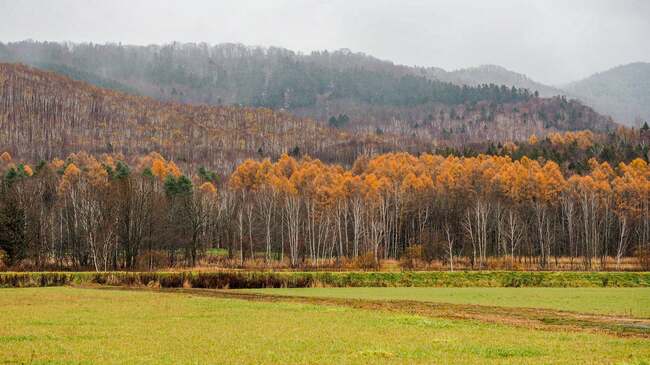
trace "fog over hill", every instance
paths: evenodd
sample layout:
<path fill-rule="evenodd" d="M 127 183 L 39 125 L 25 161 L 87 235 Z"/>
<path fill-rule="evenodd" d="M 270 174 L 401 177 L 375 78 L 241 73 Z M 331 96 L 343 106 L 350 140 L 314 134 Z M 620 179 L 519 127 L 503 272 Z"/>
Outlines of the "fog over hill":
<path fill-rule="evenodd" d="M 527 76 L 507 69 L 501 66 L 495 65 L 483 65 L 475 67 L 460 69 L 452 71 L 446 71 L 440 68 L 428 68 L 427 73 L 430 77 L 444 81 L 451 82 L 457 84 L 476 85 L 493 83 L 494 84 L 512 86 L 519 88 L 523 88 L 533 91 L 538 91 L 541 96 L 548 97 L 567 94 L 563 90 L 534 81 Z"/>
<path fill-rule="evenodd" d="M 650 63 L 639 62 L 620 66 L 598 73 L 579 81 L 564 86 L 568 93 L 576 95 L 587 104 L 595 108 L 599 112 L 611 115 L 616 119 L 630 125 L 638 127 L 650 120 Z"/>
<path fill-rule="evenodd" d="M 444 140 L 455 144 L 481 140 L 494 141 L 527 139 L 531 134 L 543 135 L 551 131 L 587 129 L 605 131 L 615 128 L 613 123 L 580 103 L 559 98 L 549 99 L 535 97 L 535 91 L 509 85 L 475 82 L 474 86 L 435 79 L 426 68 L 404 66 L 347 50 L 314 52 L 305 54 L 281 48 L 250 47 L 238 44 L 222 44 L 218 45 L 173 43 L 166 45 L 136 46 L 113 44 L 80 44 L 25 41 L 3 45 L 4 62 L 23 62 L 99 86 L 152 97 L 161 100 L 196 104 L 253 106 L 289 111 L 301 117 L 313 118 L 332 127 L 366 135 L 385 132 L 433 142 Z M 520 75 L 509 78 L 525 86 L 532 82 Z"/>
<path fill-rule="evenodd" d="M 559 87 L 554 87 L 537 82 L 522 74 L 517 73 L 496 65 L 485 65 L 452 71 L 446 71 L 439 68 L 427 68 L 427 75 L 432 78 L 457 84 L 476 85 L 486 83 L 502 84 L 537 91 L 543 96 L 565 95 L 569 98 L 576 98 L 595 109 L 600 113 L 612 116 L 616 122 L 630 126 L 639 127 L 646 121 L 650 120 L 650 63 L 637 62 L 616 67 Z"/>

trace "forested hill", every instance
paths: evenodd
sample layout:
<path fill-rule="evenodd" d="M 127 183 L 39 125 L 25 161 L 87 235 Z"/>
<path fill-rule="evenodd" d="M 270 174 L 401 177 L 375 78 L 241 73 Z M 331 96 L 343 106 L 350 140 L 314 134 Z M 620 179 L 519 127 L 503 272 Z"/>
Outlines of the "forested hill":
<path fill-rule="evenodd" d="M 478 85 L 491 83 L 538 91 L 540 96 L 549 97 L 560 95 L 565 95 L 571 98 L 576 98 L 593 108 L 600 113 L 612 116 L 617 122 L 638 128 L 646 121 L 650 120 L 650 63 L 644 62 L 635 62 L 610 69 L 590 76 L 584 79 L 564 85 L 561 89 L 536 82 L 526 76 L 495 65 L 485 65 L 477 67 L 462 69 L 449 72 L 438 68 L 426 68 L 427 76 L 433 79 L 450 82 L 461 85 Z"/>
<path fill-rule="evenodd" d="M 148 96 L 185 102 L 215 104 L 232 104 L 291 109 L 316 105 L 320 97 L 332 100 L 344 99 L 375 105 L 405 106 L 433 102 L 451 105 L 482 101 L 499 103 L 525 100 L 530 96 L 528 91 L 488 85 L 476 89 L 429 79 L 417 73 L 416 69 L 396 65 L 367 56 L 344 51 L 315 53 L 303 56 L 286 49 L 251 47 L 235 44 L 225 44 L 214 46 L 175 43 L 164 46 L 133 46 L 81 44 L 71 45 L 48 43 L 23 42 L 6 45 L 0 55 L 7 62 L 21 62 L 63 73 L 71 77 L 108 87 L 124 85 Z"/>
<path fill-rule="evenodd" d="M 313 121 L 264 108 L 193 105 L 160 101 L 97 87 L 49 72 L 14 64 L 0 64 L 0 146 L 11 153 L 29 161 L 48 160 L 82 150 L 95 154 L 115 153 L 130 157 L 158 151 L 184 165 L 205 164 L 221 171 L 230 171 L 235 164 L 244 158 L 258 156 L 278 157 L 285 152 L 297 151 L 319 155 L 335 144 L 347 140 L 344 134 L 329 134 L 333 130 L 321 126 Z"/>
<path fill-rule="evenodd" d="M 438 68 L 427 68 L 426 73 L 431 78 L 449 82 L 461 85 L 469 85 L 494 84 L 512 86 L 538 92 L 542 97 L 549 97 L 567 95 L 567 92 L 535 81 L 523 74 L 518 73 L 497 65 L 482 65 L 480 66 L 448 71 Z"/>
<path fill-rule="evenodd" d="M 279 48 L 250 47 L 234 44 L 210 46 L 203 44 L 171 44 L 163 46 L 138 46 L 43 43 L 25 41 L 0 45 L 0 61 L 21 62 L 48 69 L 100 86 L 152 97 L 161 100 L 197 104 L 224 105 L 239 105 L 286 110 L 300 116 L 323 122 L 330 121 L 330 126 L 353 133 L 372 134 L 392 133 L 438 142 L 460 143 L 482 140 L 522 140 L 533 134 L 543 135 L 551 131 L 588 129 L 605 132 L 616 127 L 611 121 L 578 102 L 560 98 L 540 99 L 531 90 L 487 84 L 470 87 L 432 79 L 425 69 L 397 65 L 365 55 L 344 50 L 333 52 L 316 52 L 306 55 Z"/>
<path fill-rule="evenodd" d="M 616 67 L 570 84 L 564 88 L 573 94 L 579 95 L 581 99 L 593 106 L 598 111 L 608 113 L 629 125 L 640 126 L 646 121 L 650 121 L 650 63 L 638 62 Z"/>

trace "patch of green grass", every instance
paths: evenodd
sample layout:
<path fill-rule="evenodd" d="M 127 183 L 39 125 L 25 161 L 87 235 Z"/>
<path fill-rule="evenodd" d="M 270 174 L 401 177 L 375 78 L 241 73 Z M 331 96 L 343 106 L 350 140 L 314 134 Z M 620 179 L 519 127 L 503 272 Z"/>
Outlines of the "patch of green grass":
<path fill-rule="evenodd" d="M 412 287 L 408 288 L 303 288 L 281 289 L 254 289 L 250 291 L 282 295 L 298 296 L 390 300 L 411 300 L 459 304 L 471 304 L 510 307 L 544 308 L 558 310 L 564 310 L 585 313 L 631 316 L 643 318 L 650 318 L 650 289 L 646 288 L 419 288 Z"/>
<path fill-rule="evenodd" d="M 166 293 L 81 289 L 59 287 L 55 288 L 0 289 L 0 338 L 10 340 L 0 341 L 0 362 L 13 363 L 58 364 L 101 363 L 179 364 L 193 363 L 289 364 L 391 364 L 577 364 L 639 363 L 650 357 L 648 340 L 587 333 L 541 331 L 468 321 L 442 320 L 375 311 L 292 303 L 255 302 Z"/>
<path fill-rule="evenodd" d="M 228 255 L 228 250 L 224 248 L 211 248 L 205 251 L 208 256 L 219 257 L 227 257 Z"/>
<path fill-rule="evenodd" d="M 484 358 L 499 358 L 522 357 L 534 357 L 542 355 L 546 353 L 539 350 L 540 349 L 521 347 L 493 347 L 479 346 L 477 347 L 471 347 L 471 351 Z"/>

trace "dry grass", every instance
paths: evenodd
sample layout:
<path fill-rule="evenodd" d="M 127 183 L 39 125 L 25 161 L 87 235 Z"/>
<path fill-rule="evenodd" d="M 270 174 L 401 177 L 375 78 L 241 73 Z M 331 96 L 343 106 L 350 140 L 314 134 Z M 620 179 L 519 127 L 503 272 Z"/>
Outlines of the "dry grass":
<path fill-rule="evenodd" d="M 193 267 L 180 264 L 171 266 L 167 256 L 161 252 L 153 252 L 138 256 L 137 264 L 133 271 L 151 271 L 180 272 L 189 270 L 204 272 L 217 272 L 226 270 L 259 271 L 330 271 L 334 272 L 347 271 L 380 271 L 385 272 L 408 271 L 449 271 L 450 267 L 448 261 L 442 260 L 436 260 L 426 261 L 416 257 L 402 260 L 387 259 L 376 262 L 371 254 L 361 255 L 355 258 L 329 259 L 321 259 L 317 261 L 306 259 L 293 266 L 287 258 L 280 260 L 266 260 L 262 258 L 244 259 L 243 263 L 237 258 L 230 258 L 226 255 L 214 256 L 209 254 Z M 514 262 L 505 257 L 489 257 L 481 266 L 477 263 L 472 265 L 470 257 L 454 257 L 454 270 L 460 271 L 475 270 L 545 271 L 648 271 L 639 257 L 623 257 L 619 266 L 614 257 L 606 257 L 603 261 L 593 260 L 590 267 L 583 258 L 575 258 L 565 257 L 551 258 L 546 267 L 541 267 L 539 262 L 526 258 L 516 258 Z M 46 262 L 39 267 L 25 260 L 17 266 L 9 268 L 3 267 L 0 259 L 0 271 L 73 271 L 71 263 L 64 263 Z M 90 272 L 93 268 L 87 268 Z"/>

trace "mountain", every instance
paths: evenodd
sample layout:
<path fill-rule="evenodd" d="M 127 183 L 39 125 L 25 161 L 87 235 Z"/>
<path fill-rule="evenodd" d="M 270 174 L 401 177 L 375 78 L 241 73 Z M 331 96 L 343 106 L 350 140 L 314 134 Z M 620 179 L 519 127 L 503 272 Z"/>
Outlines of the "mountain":
<path fill-rule="evenodd" d="M 650 119 L 650 63 L 637 62 L 617 67 L 591 76 L 582 80 L 568 84 L 558 88 L 539 83 L 522 74 L 517 73 L 495 65 L 485 65 L 473 68 L 467 68 L 449 72 L 439 68 L 426 68 L 427 77 L 460 85 L 500 84 L 537 91 L 541 96 L 548 97 L 559 95 L 575 98 L 590 106 L 600 113 L 612 116 L 615 120 L 624 124 L 638 127 Z"/>
<path fill-rule="evenodd" d="M 328 157 L 328 151 L 334 151 L 336 159 L 341 159 L 344 152 L 338 145 L 347 141 L 348 137 L 310 120 L 265 108 L 195 105 L 167 102 L 98 87 L 53 73 L 15 64 L 0 64 L 0 146 L 13 155 L 28 161 L 48 160 L 84 150 L 92 154 L 113 153 L 129 157 L 140 156 L 155 151 L 184 165 L 203 165 L 222 171 L 230 171 L 236 163 L 247 157 L 278 157 L 281 153 L 295 151 Z"/>
<path fill-rule="evenodd" d="M 175 43 L 163 46 L 134 46 L 21 42 L 8 44 L 1 56 L 5 62 L 20 62 L 66 74 L 71 77 L 108 87 L 112 84 L 125 86 L 141 94 L 159 99 L 193 103 L 220 104 L 236 104 L 283 109 L 309 108 L 324 100 L 347 100 L 357 103 L 399 106 L 438 102 L 450 105 L 482 101 L 504 102 L 525 99 L 525 95 L 491 86 L 479 89 L 467 89 L 455 84 L 429 79 L 420 74 L 418 69 L 402 66 L 345 50 L 333 52 L 316 52 L 306 55 L 279 48 L 249 47 L 237 44 L 212 45 Z"/>
<path fill-rule="evenodd" d="M 566 95 L 565 91 L 543 84 L 530 79 L 526 75 L 514 72 L 497 65 L 483 65 L 481 66 L 461 69 L 453 71 L 448 71 L 438 68 L 427 68 L 426 71 L 428 76 L 435 79 L 462 85 L 470 85 L 493 84 L 511 86 L 527 89 L 533 92 L 537 91 L 541 97 L 550 97 L 560 95 Z"/>
<path fill-rule="evenodd" d="M 327 120 L 337 116 L 342 104 L 361 107 L 352 109 L 357 112 L 392 107 L 401 108 L 428 103 L 455 105 L 484 101 L 500 103 L 516 101 L 507 93 L 487 87 L 481 90 L 467 90 L 462 86 L 500 85 L 537 92 L 543 97 L 568 95 L 596 105 L 601 113 L 619 115 L 620 106 L 609 107 L 608 103 L 584 93 L 579 87 L 570 88 L 569 92 L 536 82 L 526 76 L 495 65 L 487 65 L 448 72 L 442 69 L 403 66 L 345 49 L 332 52 L 325 51 L 303 54 L 280 48 L 251 47 L 238 44 L 221 44 L 217 45 L 172 43 L 165 45 L 135 46 L 116 44 L 83 44 L 23 41 L 0 45 L 0 62 L 18 62 L 53 71 L 103 87 L 152 97 L 162 100 L 199 104 L 267 107 L 279 110 L 299 111 L 302 115 L 321 120 Z M 379 119 L 389 123 L 387 116 L 372 115 L 370 119 Z M 353 118 L 350 124 L 357 125 L 360 121 Z"/>
<path fill-rule="evenodd" d="M 570 84 L 563 87 L 569 92 L 575 95 L 601 113 L 610 114 L 617 120 L 629 125 L 634 125 L 638 127 L 641 121 L 650 121 L 650 63 L 638 62 L 616 67 Z"/>
<path fill-rule="evenodd" d="M 425 69 L 398 65 L 363 54 L 347 50 L 316 52 L 306 55 L 279 48 L 250 47 L 234 44 L 210 46 L 203 44 L 171 44 L 163 46 L 138 46 L 44 43 L 26 41 L 1 45 L 0 56 L 11 62 L 22 62 L 56 71 L 72 78 L 122 92 L 120 98 L 139 95 L 152 97 L 161 102 L 190 104 L 201 108 L 225 106 L 272 109 L 274 113 L 291 113 L 291 118 L 310 121 L 322 131 L 309 137 L 322 139 L 328 143 L 327 148 L 319 148 L 317 152 L 337 160 L 344 150 L 352 159 L 356 154 L 399 149 L 419 152 L 445 145 L 523 140 L 534 134 L 539 136 L 558 131 L 589 129 L 595 131 L 609 131 L 617 127 L 612 121 L 579 102 L 561 97 L 539 98 L 526 89 L 488 84 L 470 86 L 432 79 Z M 262 155 L 297 148 L 312 155 L 317 150 L 287 140 L 270 150 L 259 138 L 236 156 L 260 150 Z M 240 132 L 232 129 L 230 137 Z"/>

